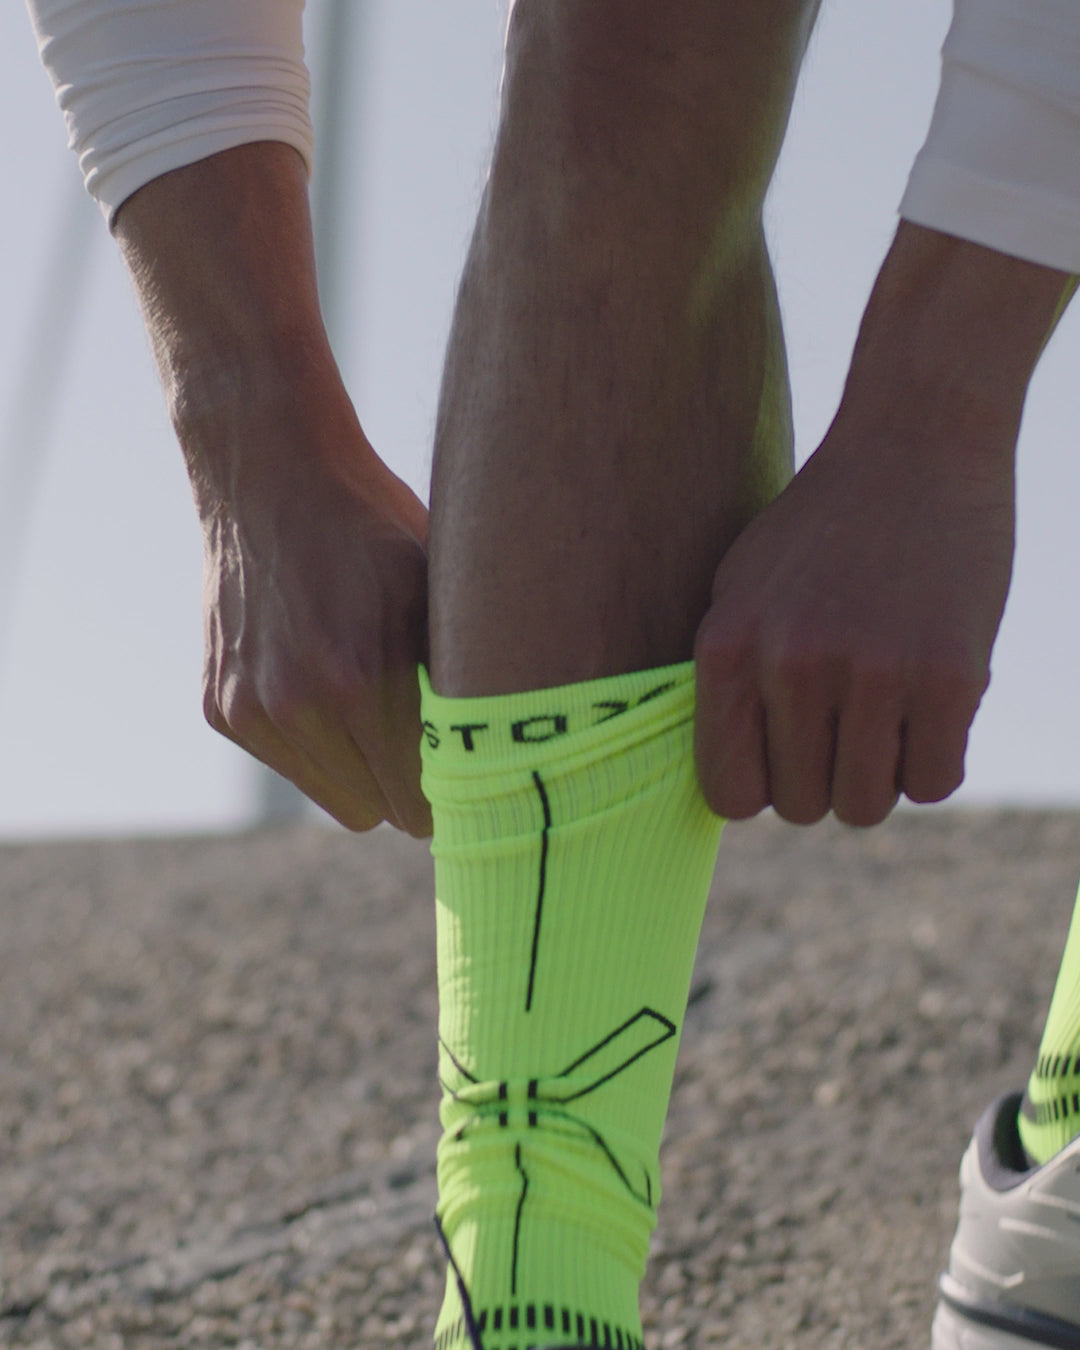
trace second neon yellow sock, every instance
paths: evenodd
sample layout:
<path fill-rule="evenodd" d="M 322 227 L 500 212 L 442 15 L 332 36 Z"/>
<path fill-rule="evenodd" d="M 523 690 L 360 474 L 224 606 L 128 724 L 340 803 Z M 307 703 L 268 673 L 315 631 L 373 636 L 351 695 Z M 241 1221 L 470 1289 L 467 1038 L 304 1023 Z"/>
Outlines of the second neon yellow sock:
<path fill-rule="evenodd" d="M 1071 924 L 1036 1063 L 1029 1080 L 1018 1122 L 1021 1141 L 1028 1156 L 1035 1163 L 1045 1163 L 1080 1133 L 1080 902 L 1079 898 Z"/>
<path fill-rule="evenodd" d="M 452 700 L 435 696 L 422 671 L 424 786 L 433 810 L 437 906 L 443 1137 L 439 1151 L 439 1221 L 450 1259 L 446 1296 L 435 1335 L 438 1350 L 482 1344 L 484 1350 L 567 1345 L 640 1346 L 638 1295 L 659 1196 L 658 1152 L 699 931 L 722 823 L 708 810 L 696 784 L 692 750 L 693 666 L 687 665 L 503 698 Z"/>

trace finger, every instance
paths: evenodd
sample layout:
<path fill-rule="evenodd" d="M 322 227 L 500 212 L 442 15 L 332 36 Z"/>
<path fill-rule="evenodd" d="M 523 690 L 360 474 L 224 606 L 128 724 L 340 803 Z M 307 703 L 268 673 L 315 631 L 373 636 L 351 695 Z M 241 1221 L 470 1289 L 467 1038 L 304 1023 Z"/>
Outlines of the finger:
<path fill-rule="evenodd" d="M 734 660 L 717 644 L 704 637 L 696 644 L 696 675 L 695 754 L 699 783 L 709 807 L 719 815 L 734 820 L 749 819 L 769 805 L 769 784 L 765 748 L 763 712 L 755 684 L 743 677 L 741 661 Z"/>
<path fill-rule="evenodd" d="M 765 754 L 768 760 L 769 797 L 776 813 L 794 825 L 814 825 L 828 813 L 832 791 L 832 764 L 836 717 L 832 710 L 824 709 L 810 722 L 786 708 L 765 710 Z"/>
<path fill-rule="evenodd" d="M 957 680 L 942 686 L 933 694 L 923 696 L 918 705 L 908 713 L 903 730 L 903 759 L 899 786 L 912 802 L 921 803 L 942 801 L 963 783 L 968 734 L 983 690 L 969 681 Z"/>
<path fill-rule="evenodd" d="M 209 722 L 219 730 L 286 777 L 348 828 L 363 831 L 384 820 L 421 838 L 431 834 L 430 811 L 420 789 L 419 743 L 420 739 L 419 684 L 412 666 L 396 680 L 381 680 L 379 695 L 367 692 L 360 696 L 350 671 L 336 680 L 324 669 L 319 700 L 296 690 L 297 686 L 280 681 L 255 693 L 249 682 L 237 677 L 225 678 L 215 692 L 204 697 Z M 345 713 L 350 707 L 367 711 L 369 717 Z M 397 721 L 390 720 L 396 705 Z"/>
<path fill-rule="evenodd" d="M 396 828 L 405 829 L 407 825 L 390 799 L 378 768 L 378 748 L 373 735 L 355 737 L 346 716 L 335 717 L 311 706 L 297 712 L 287 726 L 272 724 L 278 733 L 317 774 L 324 794 L 332 794 L 335 801 L 357 821 L 377 816 L 374 825 L 385 819 Z M 350 824 L 353 829 L 371 829 L 371 824 Z M 420 730 L 418 722 L 414 739 L 419 742 Z M 339 811 L 334 811 L 335 818 L 341 819 Z"/>
<path fill-rule="evenodd" d="M 827 814 L 831 803 L 833 765 L 836 737 L 837 715 L 825 681 L 805 669 L 788 667 L 782 673 L 774 695 L 765 699 L 765 734 L 771 802 L 778 815 L 791 823 L 805 825 L 817 822 Z"/>
<path fill-rule="evenodd" d="M 216 704 L 206 710 L 207 720 L 216 731 L 293 784 L 308 798 L 348 829 L 360 832 L 373 828 L 387 818 L 388 807 L 373 776 L 360 761 L 359 769 L 355 769 L 348 783 L 343 783 L 337 773 L 330 772 L 300 744 L 283 734 L 264 711 L 253 705 L 231 720 Z"/>
<path fill-rule="evenodd" d="M 396 660 L 392 670 L 368 672 L 359 677 L 355 666 L 334 673 L 327 668 L 322 669 L 318 701 L 311 697 L 286 706 L 265 704 L 272 719 L 290 742 L 308 751 L 314 760 L 345 789 L 368 801 L 375 795 L 390 824 L 419 838 L 432 834 L 430 808 L 421 791 L 420 741 L 421 737 L 420 689 L 415 660 Z M 415 648 L 420 644 L 413 639 L 408 645 Z M 399 639 L 398 648 L 408 644 Z"/>
<path fill-rule="evenodd" d="M 414 837 L 425 838 L 432 834 L 431 808 L 421 789 L 421 724 L 419 683 L 414 668 L 385 683 L 377 706 L 366 700 L 345 720 L 353 742 L 365 747 L 366 762 L 386 799 L 394 824 Z"/>
<path fill-rule="evenodd" d="M 431 835 L 430 809 L 420 787 L 420 736 L 419 684 L 414 667 L 409 666 L 395 678 L 378 679 L 378 693 L 368 690 L 360 697 L 354 684 L 348 697 L 340 686 L 327 694 L 319 705 L 312 700 L 264 698 L 270 727 L 319 774 L 320 790 L 324 797 L 332 794 L 339 807 L 331 813 L 340 820 L 342 809 L 359 821 L 378 813 L 377 823 L 383 819 L 418 838 Z M 363 830 L 371 825 L 350 825 Z"/>
<path fill-rule="evenodd" d="M 837 732 L 831 803 L 837 818 L 850 826 L 868 827 L 882 822 L 896 804 L 901 763 L 902 737 L 902 710 L 900 698 L 885 681 L 865 680 L 848 694 L 842 707 Z"/>

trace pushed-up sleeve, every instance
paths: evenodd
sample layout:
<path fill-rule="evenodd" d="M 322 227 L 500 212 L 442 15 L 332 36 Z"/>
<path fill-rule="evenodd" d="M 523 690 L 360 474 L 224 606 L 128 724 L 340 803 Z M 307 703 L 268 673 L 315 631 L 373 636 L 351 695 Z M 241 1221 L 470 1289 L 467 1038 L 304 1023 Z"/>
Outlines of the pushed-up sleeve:
<path fill-rule="evenodd" d="M 311 165 L 312 133 L 309 112 L 309 80 L 304 61 L 302 31 L 303 0 L 28 0 L 42 58 L 52 80 L 87 187 L 110 220 L 127 196 L 157 176 L 240 144 L 270 140 L 292 145 Z"/>
<path fill-rule="evenodd" d="M 900 209 L 904 218 L 1030 261 L 1073 273 L 1080 273 L 1080 0 L 955 0 L 953 21 L 943 49 L 941 85 L 928 137 L 915 163 Z"/>

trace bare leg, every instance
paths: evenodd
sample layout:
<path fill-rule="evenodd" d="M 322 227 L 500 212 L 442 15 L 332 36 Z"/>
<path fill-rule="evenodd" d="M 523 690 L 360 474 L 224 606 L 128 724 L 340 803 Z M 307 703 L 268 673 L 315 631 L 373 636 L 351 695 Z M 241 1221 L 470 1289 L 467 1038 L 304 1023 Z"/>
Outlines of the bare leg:
<path fill-rule="evenodd" d="M 434 816 L 444 1135 L 439 1154 L 440 1222 L 454 1270 L 437 1327 L 438 1343 L 460 1350 L 472 1315 L 497 1331 L 505 1310 L 551 1332 L 538 1344 L 641 1344 L 637 1294 L 653 1222 L 657 1154 L 700 921 L 721 829 L 696 788 L 692 751 L 693 681 L 656 678 L 655 667 L 690 658 L 718 560 L 744 524 L 781 489 L 791 471 L 789 402 L 779 316 L 761 229 L 761 204 L 784 126 L 812 7 L 796 0 L 518 0 L 510 24 L 501 126 L 452 331 L 436 438 L 429 577 L 432 695 L 424 691 L 424 781 Z M 665 1028 L 593 1082 L 581 1066 L 644 1026 Z M 597 706 L 578 682 L 610 675 Z M 569 684 L 556 708 L 528 691 Z"/>
<path fill-rule="evenodd" d="M 448 696 L 495 694 L 560 684 L 689 659 L 718 561 L 747 521 L 782 488 L 791 473 L 790 409 L 781 328 L 761 225 L 761 206 L 782 137 L 817 0 L 603 0 L 519 0 L 511 17 L 500 129 L 453 325 L 437 427 L 431 527 L 431 654 L 434 685 Z"/>

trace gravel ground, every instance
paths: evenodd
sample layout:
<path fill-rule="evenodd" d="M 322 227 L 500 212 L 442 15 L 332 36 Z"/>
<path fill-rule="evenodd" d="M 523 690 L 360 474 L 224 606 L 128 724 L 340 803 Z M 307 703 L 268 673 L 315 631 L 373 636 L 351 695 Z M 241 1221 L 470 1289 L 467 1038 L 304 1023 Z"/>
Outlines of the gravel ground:
<path fill-rule="evenodd" d="M 235 1346 L 255 1350 L 427 1345 L 443 1275 L 431 1222 L 435 1133 L 434 934 L 429 860 L 424 847 L 383 831 L 362 839 L 306 827 L 225 838 L 4 847 L 0 858 L 0 1346 L 102 1350 Z M 650 1347 L 926 1347 L 934 1284 L 952 1230 L 958 1160 L 975 1116 L 994 1092 L 1023 1082 L 1034 1050 L 1080 874 L 1080 814 L 905 813 L 862 835 L 830 825 L 803 832 L 770 820 L 728 829 L 701 945 L 664 1149 L 665 1200 L 643 1303 Z"/>

